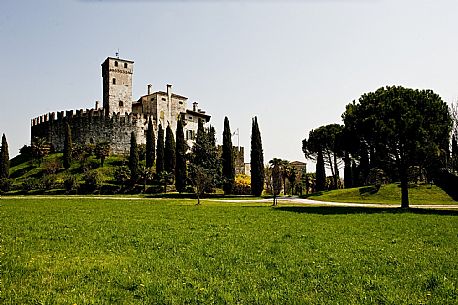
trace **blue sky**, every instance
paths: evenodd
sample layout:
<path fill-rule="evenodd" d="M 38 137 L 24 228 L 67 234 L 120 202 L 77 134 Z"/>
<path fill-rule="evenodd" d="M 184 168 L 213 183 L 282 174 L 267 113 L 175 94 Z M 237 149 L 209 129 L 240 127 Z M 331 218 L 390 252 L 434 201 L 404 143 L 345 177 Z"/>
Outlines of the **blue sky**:
<path fill-rule="evenodd" d="M 339 123 L 346 104 L 365 93 L 386 85 L 394 85 L 433 90 L 449 103 L 458 100 L 458 1 L 331 0 L 323 1 L 113 1 L 34 1 L 2 0 L 0 7 L 1 68 L 0 73 L 0 133 L 6 133 L 10 147 L 10 156 L 16 155 L 19 148 L 30 141 L 30 119 L 48 112 L 93 107 L 95 100 L 102 100 L 101 73 L 100 65 L 107 56 L 114 56 L 118 48 L 121 57 L 135 61 L 133 84 L 134 99 L 145 93 L 147 84 L 152 83 L 155 90 L 164 90 L 167 83 L 172 83 L 174 92 L 189 97 L 190 104 L 195 101 L 210 114 L 220 142 L 224 116 L 228 116 L 233 130 L 240 129 L 240 145 L 244 146 L 248 160 L 252 117 L 258 116 L 266 162 L 274 157 L 304 161 L 300 143 L 311 129 L 330 123 Z"/>

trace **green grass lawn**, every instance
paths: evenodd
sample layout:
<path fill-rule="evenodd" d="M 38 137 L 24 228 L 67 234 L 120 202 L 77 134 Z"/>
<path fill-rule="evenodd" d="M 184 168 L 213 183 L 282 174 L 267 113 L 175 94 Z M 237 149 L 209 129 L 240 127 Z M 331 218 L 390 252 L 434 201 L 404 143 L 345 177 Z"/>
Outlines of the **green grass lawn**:
<path fill-rule="evenodd" d="M 335 190 L 309 195 L 309 199 L 325 201 L 338 202 L 367 203 L 372 203 L 393 204 L 400 205 L 401 201 L 401 191 L 398 184 L 382 185 L 378 192 L 374 193 L 369 192 L 367 187 Z M 458 203 L 439 187 L 435 185 L 432 186 L 423 184 L 423 185 L 414 186 L 409 188 L 409 200 L 411 205 L 449 205 L 458 204 Z"/>
<path fill-rule="evenodd" d="M 4 198 L 0 198 L 1 243 L 1 281 L 0 304 L 289 304 L 457 304 L 458 297 L 458 212 L 442 211 L 354 208 L 295 206 L 269 207 L 270 203 L 228 203 L 204 201 L 202 206 L 195 206 L 193 200 L 149 199 L 127 200 Z"/>

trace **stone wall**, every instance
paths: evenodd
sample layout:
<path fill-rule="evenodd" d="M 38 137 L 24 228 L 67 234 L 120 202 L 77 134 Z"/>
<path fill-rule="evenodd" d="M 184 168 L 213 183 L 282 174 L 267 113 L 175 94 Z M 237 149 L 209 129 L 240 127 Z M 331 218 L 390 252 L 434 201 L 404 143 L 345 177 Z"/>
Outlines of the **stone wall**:
<path fill-rule="evenodd" d="M 80 144 L 106 142 L 110 142 L 110 150 L 112 154 L 121 154 L 128 155 L 130 146 L 130 137 L 132 130 L 136 135 L 138 144 L 144 144 L 146 140 L 145 132 L 147 128 L 148 118 L 138 114 L 114 115 L 110 117 L 105 115 L 103 110 L 77 110 L 75 114 L 73 111 L 62 112 L 58 112 L 56 117 L 55 113 L 46 114 L 32 120 L 31 133 L 32 139 L 35 137 L 43 137 L 54 147 L 56 151 L 62 151 L 65 137 L 65 123 L 69 122 L 72 133 L 72 140 L 74 144 Z"/>

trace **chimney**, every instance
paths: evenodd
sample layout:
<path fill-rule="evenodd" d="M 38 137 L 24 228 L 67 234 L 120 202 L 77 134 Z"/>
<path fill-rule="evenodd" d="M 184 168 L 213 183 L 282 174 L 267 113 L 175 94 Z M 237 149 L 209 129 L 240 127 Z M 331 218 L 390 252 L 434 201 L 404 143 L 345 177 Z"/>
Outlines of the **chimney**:
<path fill-rule="evenodd" d="M 147 94 L 150 95 L 151 93 L 152 86 L 153 85 L 149 84 L 147 86 Z"/>
<path fill-rule="evenodd" d="M 100 102 L 99 101 L 95 101 L 95 110 L 98 110 L 99 108 L 99 104 Z"/>
<path fill-rule="evenodd" d="M 172 92 L 171 91 L 172 85 L 170 84 L 168 84 L 166 85 L 167 89 L 167 95 L 169 98 L 170 100 Z"/>
<path fill-rule="evenodd" d="M 194 102 L 193 105 L 193 111 L 196 112 L 198 111 L 198 107 L 197 109 L 198 106 L 198 103 L 196 102 Z"/>

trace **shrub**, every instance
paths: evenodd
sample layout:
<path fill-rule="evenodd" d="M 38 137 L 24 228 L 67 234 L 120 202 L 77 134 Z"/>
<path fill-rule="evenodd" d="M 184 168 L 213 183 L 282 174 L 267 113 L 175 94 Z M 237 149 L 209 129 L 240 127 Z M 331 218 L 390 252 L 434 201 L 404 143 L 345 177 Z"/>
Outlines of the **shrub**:
<path fill-rule="evenodd" d="M 119 166 L 115 168 L 114 177 L 116 183 L 119 184 L 123 185 L 127 183 L 130 179 L 130 171 L 128 167 L 126 166 Z"/>
<path fill-rule="evenodd" d="M 384 171 L 382 169 L 378 168 L 371 168 L 369 172 L 368 176 L 366 180 L 366 184 L 375 186 L 378 190 L 381 186 L 381 185 L 389 183 L 388 182 L 388 178 Z"/>
<path fill-rule="evenodd" d="M 3 178 L 1 179 L 0 180 L 0 191 L 5 192 L 7 192 L 11 190 L 12 182 L 12 180 L 7 178 Z"/>
<path fill-rule="evenodd" d="M 40 183 L 39 183 L 38 179 L 34 178 L 28 178 L 23 180 L 21 187 L 23 191 L 28 192 L 35 189 L 39 188 Z"/>
<path fill-rule="evenodd" d="M 78 183 L 76 177 L 72 175 L 67 175 L 66 177 L 65 175 L 63 182 L 65 190 L 69 193 L 77 189 L 78 187 Z"/>
<path fill-rule="evenodd" d="M 235 182 L 232 193 L 235 195 L 250 195 L 251 193 L 251 180 L 250 176 L 245 175 L 241 174 L 237 174 L 235 178 Z"/>
<path fill-rule="evenodd" d="M 49 175 L 55 174 L 62 166 L 60 161 L 56 159 L 52 160 L 49 160 L 45 162 L 44 161 L 43 168 L 45 173 Z"/>
<path fill-rule="evenodd" d="M 97 189 L 100 188 L 100 187 L 102 183 L 102 177 L 100 173 L 96 170 L 90 170 L 85 173 L 83 177 L 85 189 L 92 191 Z"/>
<path fill-rule="evenodd" d="M 56 183 L 56 175 L 54 174 L 46 174 L 48 175 L 44 175 L 41 179 L 41 188 L 44 190 L 49 190 L 53 189 Z"/>

